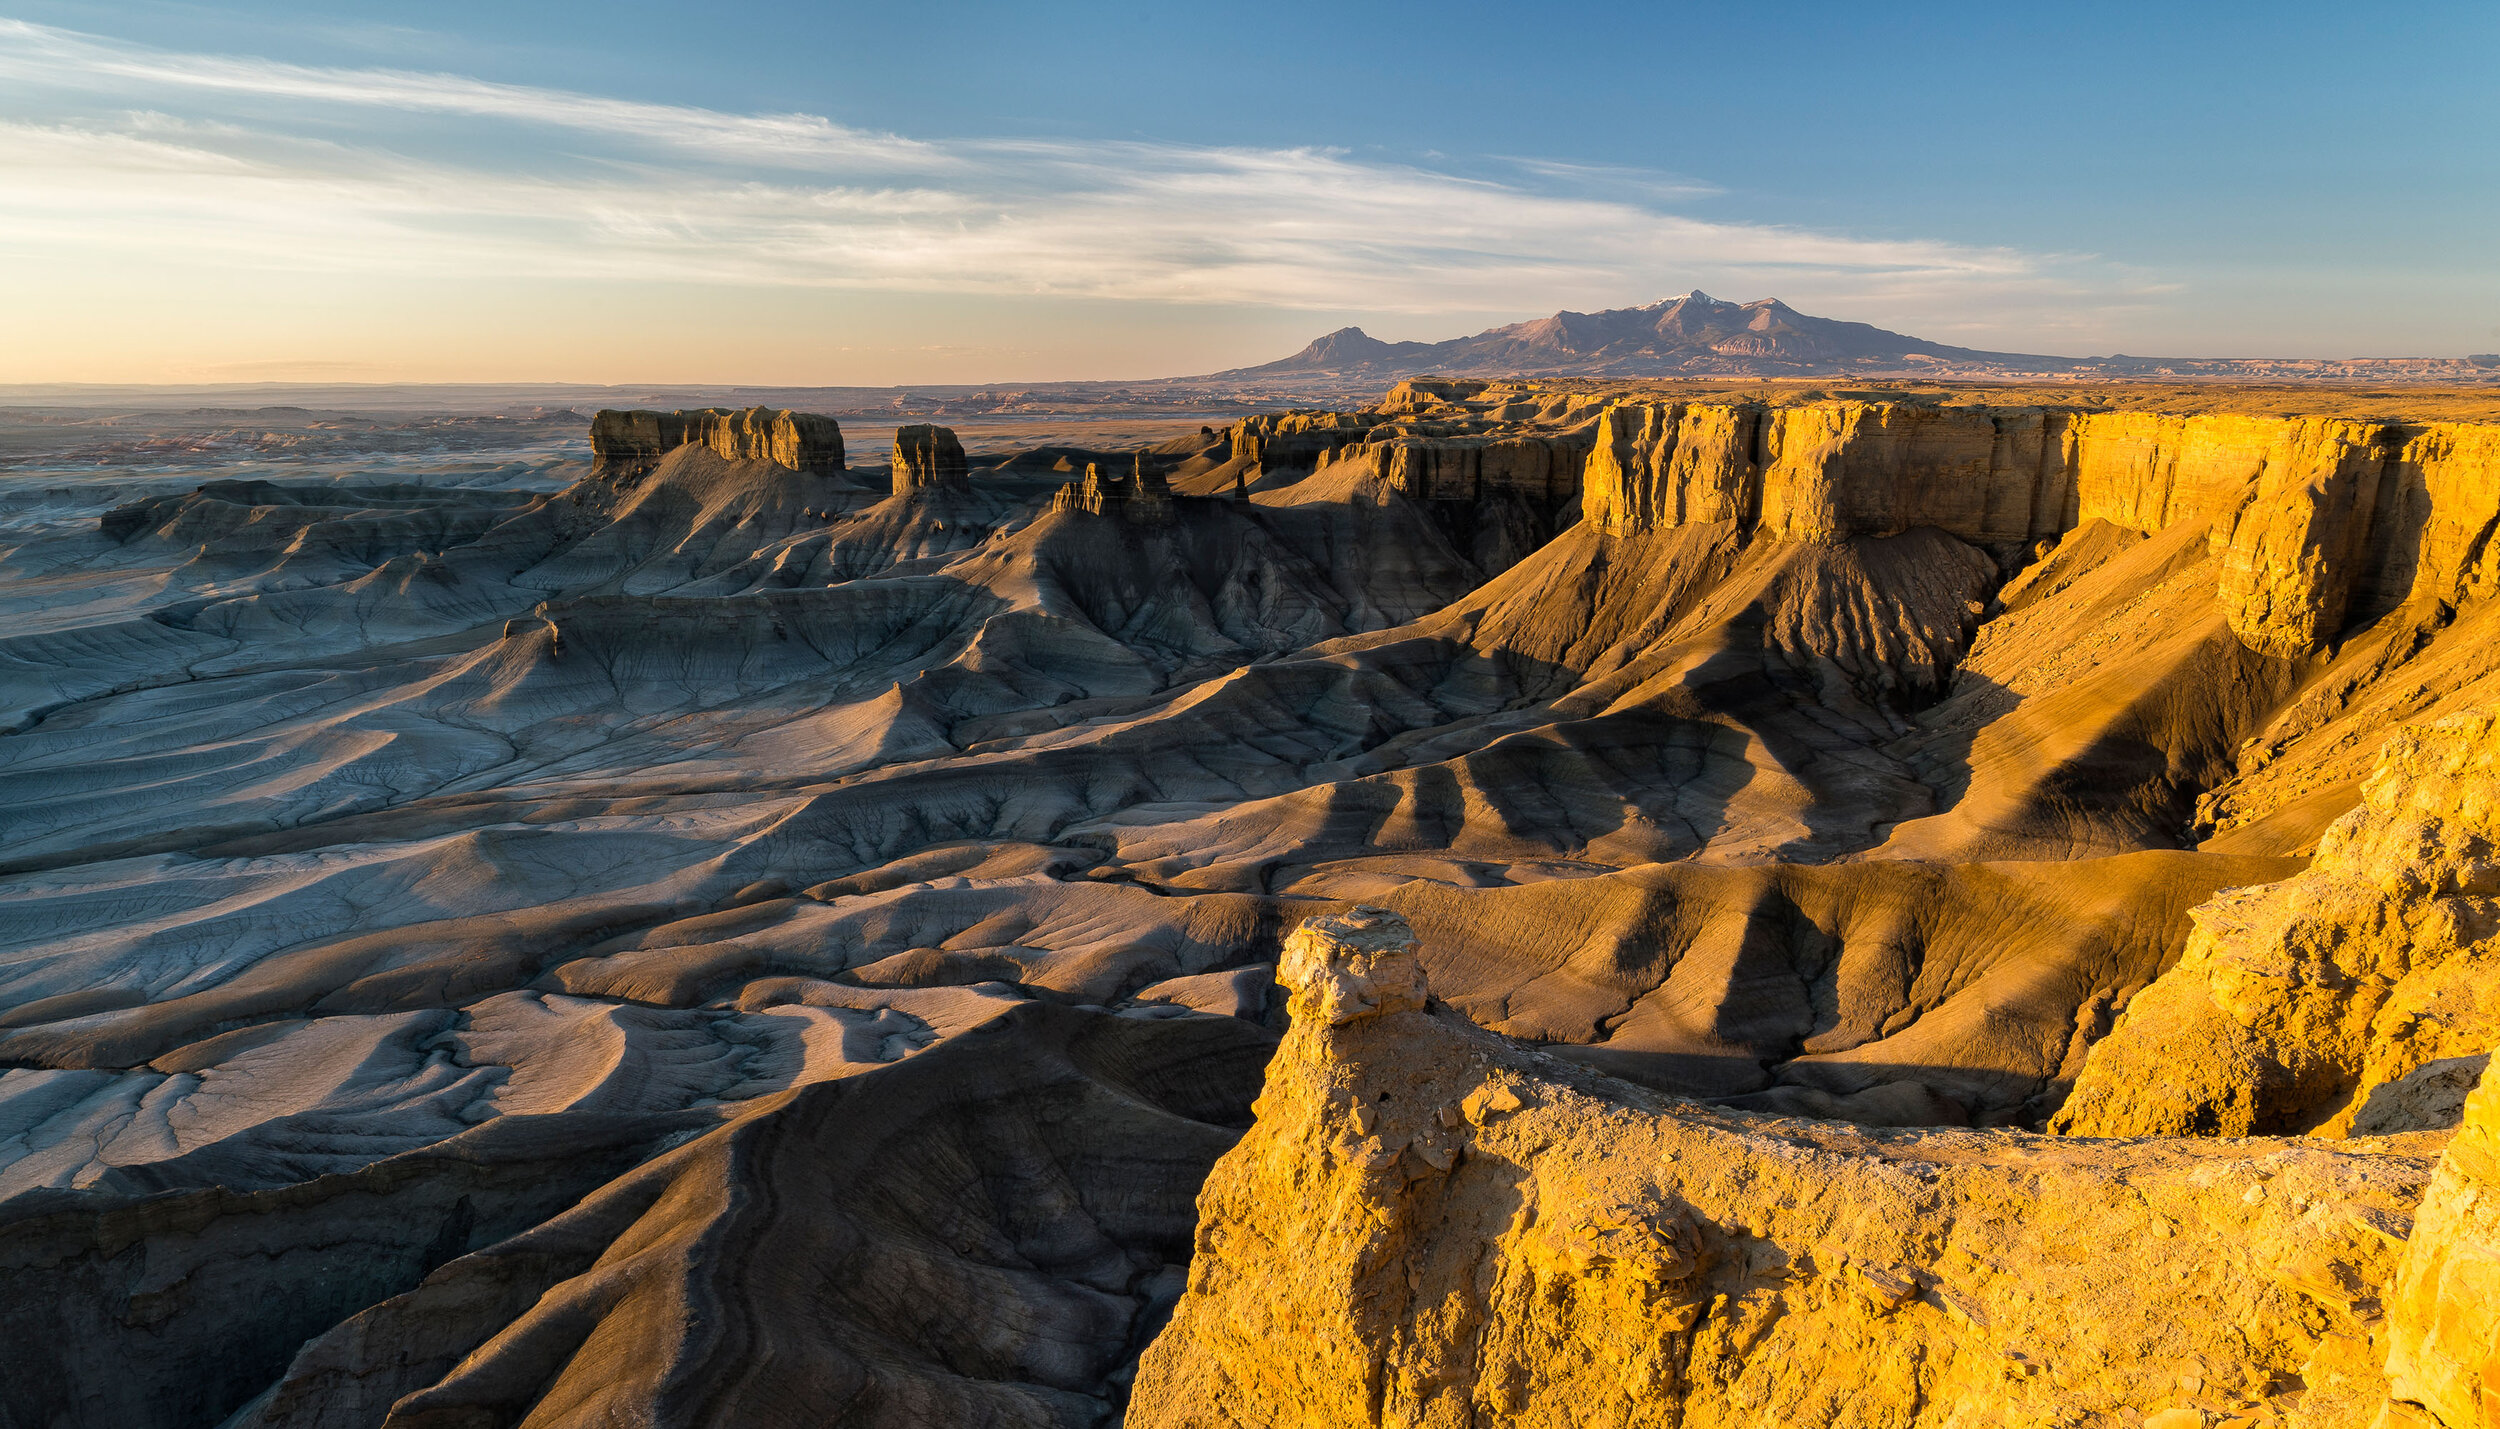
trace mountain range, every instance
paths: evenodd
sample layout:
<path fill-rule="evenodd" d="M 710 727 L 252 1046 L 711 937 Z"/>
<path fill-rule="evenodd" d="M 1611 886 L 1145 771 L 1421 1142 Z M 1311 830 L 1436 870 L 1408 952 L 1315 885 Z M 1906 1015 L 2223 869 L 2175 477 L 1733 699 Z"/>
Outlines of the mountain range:
<path fill-rule="evenodd" d="M 1383 342 L 1352 326 L 1326 334 L 1289 358 L 1224 374 L 1235 377 L 1324 374 L 1375 378 L 1428 374 L 1597 376 L 1790 375 L 1975 364 L 2071 365 L 2074 360 L 1985 352 L 1929 341 L 1865 324 L 1805 315 L 1776 299 L 1734 304 L 1697 291 L 1649 305 L 1590 313 L 1566 312 L 1440 342 Z"/>
<path fill-rule="evenodd" d="M 1440 342 L 1382 341 L 1353 326 L 1322 335 L 1289 358 L 1214 375 L 1228 380 L 1324 380 L 1366 383 L 1412 376 L 1669 378 L 1857 376 L 2012 377 L 2020 376 L 2435 379 L 2487 383 L 2500 373 L 2493 359 L 2350 359 L 2070 357 L 1988 351 L 1935 342 L 1862 323 L 1806 315 L 1775 298 L 1736 304 L 1697 291 L 1644 306 L 1585 313 L 1567 311 Z"/>

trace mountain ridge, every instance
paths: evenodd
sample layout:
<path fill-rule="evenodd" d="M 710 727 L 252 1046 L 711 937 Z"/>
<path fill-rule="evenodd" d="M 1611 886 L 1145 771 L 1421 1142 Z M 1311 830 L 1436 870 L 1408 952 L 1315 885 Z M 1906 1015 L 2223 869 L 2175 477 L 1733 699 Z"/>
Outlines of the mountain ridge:
<path fill-rule="evenodd" d="M 1988 352 L 1930 341 L 1860 323 L 1805 315 L 1775 297 L 1747 303 L 1725 302 L 1697 289 L 1684 295 L 1637 307 L 1583 313 L 1569 310 L 1436 343 L 1385 342 L 1351 326 L 1321 336 L 1292 357 L 1218 374 L 1226 378 L 1323 372 L 1349 376 L 1468 375 L 1641 376 L 1668 375 L 1808 375 L 1824 371 L 1867 371 L 1869 364 L 1920 367 L 1971 362 L 2072 365 L 2077 359 Z"/>
<path fill-rule="evenodd" d="M 1623 379 L 1925 376 L 1942 379 L 2039 377 L 2317 380 L 2440 380 L 2483 383 L 2500 374 L 2500 362 L 2486 355 L 2461 358 L 2188 358 L 2115 354 L 2079 357 L 1994 351 L 1942 343 L 1857 322 L 1805 315 L 1776 298 L 1730 303 L 1696 289 L 1652 304 L 1587 313 L 1568 310 L 1439 342 L 1383 341 L 1352 325 L 1322 335 L 1288 358 L 1207 375 L 1220 380 L 1297 379 L 1359 384 L 1419 376 L 1482 377 L 1597 377 Z"/>

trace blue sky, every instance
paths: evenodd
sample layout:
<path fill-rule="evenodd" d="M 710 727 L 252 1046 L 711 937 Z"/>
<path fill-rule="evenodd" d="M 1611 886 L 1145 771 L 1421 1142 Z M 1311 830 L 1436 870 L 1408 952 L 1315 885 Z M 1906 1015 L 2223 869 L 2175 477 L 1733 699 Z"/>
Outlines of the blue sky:
<path fill-rule="evenodd" d="M 1642 303 L 1696 286 L 1977 346 L 2066 353 L 2397 355 L 2500 351 L 2500 5 L 1364 5 L 650 4 L 0 3 L 0 324 L 0 381 L 346 379 L 861 382 L 1156 376 L 1265 360 L 1346 322 L 1389 338 L 1437 338 L 1555 310 Z"/>

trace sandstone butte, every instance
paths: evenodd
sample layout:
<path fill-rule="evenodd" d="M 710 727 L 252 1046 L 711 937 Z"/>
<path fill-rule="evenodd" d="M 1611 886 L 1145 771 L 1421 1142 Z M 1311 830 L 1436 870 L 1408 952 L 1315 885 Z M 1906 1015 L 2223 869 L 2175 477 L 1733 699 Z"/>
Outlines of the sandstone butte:
<path fill-rule="evenodd" d="M 891 488 L 898 493 L 924 489 L 969 490 L 965 453 L 953 430 L 940 426 L 917 423 L 897 429 L 891 456 Z"/>
<path fill-rule="evenodd" d="M 0 1424 L 308 1426 L 853 1423 L 871 1425 L 2119 1425 L 2491 1429 L 2500 1421 L 2500 1100 L 2488 1059 L 2500 1036 L 2500 429 L 2487 394 L 2104 387 L 1799 389 L 1414 379 L 1361 410 L 1269 413 L 1134 452 L 1057 447 L 976 460 L 945 427 L 905 427 L 879 469 L 849 469 L 832 419 L 770 410 L 599 414 L 590 471 L 560 492 L 249 478 L 141 495 L 47 547 L 110 597 L 68 612 L 52 567 L 0 545 L 7 759 L 0 776 Z"/>
<path fill-rule="evenodd" d="M 840 471 L 846 460 L 838 423 L 830 418 L 785 410 L 756 407 L 666 412 L 602 410 L 594 415 L 590 436 L 595 471 L 606 476 L 638 479 L 674 450 L 688 446 L 705 449 L 726 460 L 758 460 L 805 472 Z"/>

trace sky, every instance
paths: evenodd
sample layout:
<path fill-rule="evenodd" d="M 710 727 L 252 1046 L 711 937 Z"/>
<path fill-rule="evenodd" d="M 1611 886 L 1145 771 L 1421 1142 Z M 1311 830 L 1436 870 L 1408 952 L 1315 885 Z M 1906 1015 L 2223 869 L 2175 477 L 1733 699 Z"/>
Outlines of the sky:
<path fill-rule="evenodd" d="M 1551 312 L 1639 305 L 1695 288 L 1977 347 L 2070 355 L 2405 356 L 2500 351 L 2500 4 L 1678 4 L 1090 4 L 433 0 L 427 5 L 0 0 L 0 383 L 350 381 L 879 384 L 1166 377 L 1271 360 L 1345 324 L 1387 339 L 1441 339 Z"/>

